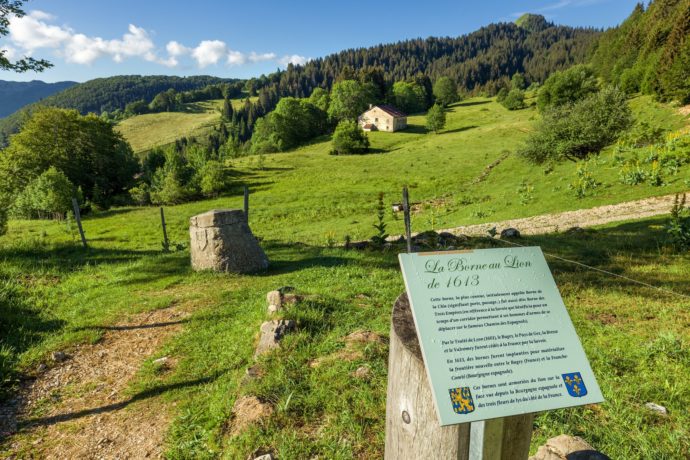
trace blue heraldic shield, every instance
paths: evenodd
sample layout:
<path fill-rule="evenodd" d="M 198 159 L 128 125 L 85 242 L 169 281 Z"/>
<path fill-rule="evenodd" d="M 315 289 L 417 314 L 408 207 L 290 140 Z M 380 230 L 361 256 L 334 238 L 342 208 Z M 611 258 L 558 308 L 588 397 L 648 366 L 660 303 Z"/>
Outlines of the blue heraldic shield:
<path fill-rule="evenodd" d="M 587 390 L 582 378 L 581 374 L 578 372 L 572 372 L 574 373 L 562 374 L 562 375 L 566 388 L 571 397 L 582 397 L 587 395 Z"/>
<path fill-rule="evenodd" d="M 458 387 L 460 388 L 449 389 L 450 397 L 452 404 L 454 412 L 458 414 L 467 414 L 473 412 L 475 408 L 471 392 L 469 387 Z"/>

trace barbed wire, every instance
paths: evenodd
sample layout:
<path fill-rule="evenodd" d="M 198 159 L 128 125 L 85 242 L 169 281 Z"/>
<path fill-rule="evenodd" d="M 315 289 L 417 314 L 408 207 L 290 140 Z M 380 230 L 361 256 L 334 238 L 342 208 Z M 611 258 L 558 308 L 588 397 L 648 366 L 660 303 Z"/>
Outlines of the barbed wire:
<path fill-rule="evenodd" d="M 678 292 L 665 288 L 653 285 L 649 283 L 635 279 L 629 277 L 585 264 L 584 263 L 568 259 L 557 255 L 544 252 L 545 256 L 565 262 L 580 266 L 590 270 L 598 272 L 615 277 L 665 293 L 685 298 L 690 299 L 690 295 Z M 528 246 L 506 240 L 494 238 L 489 236 L 487 238 L 493 241 L 497 241 L 519 247 L 528 247 Z"/>

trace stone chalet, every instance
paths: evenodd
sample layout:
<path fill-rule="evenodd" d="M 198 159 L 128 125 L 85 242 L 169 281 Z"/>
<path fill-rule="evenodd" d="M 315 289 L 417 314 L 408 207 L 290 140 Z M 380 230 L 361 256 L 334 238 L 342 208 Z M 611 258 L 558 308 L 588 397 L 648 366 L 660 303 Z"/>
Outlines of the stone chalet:
<path fill-rule="evenodd" d="M 357 119 L 364 131 L 380 131 L 393 132 L 407 128 L 407 115 L 391 105 L 370 105 L 370 108 Z"/>

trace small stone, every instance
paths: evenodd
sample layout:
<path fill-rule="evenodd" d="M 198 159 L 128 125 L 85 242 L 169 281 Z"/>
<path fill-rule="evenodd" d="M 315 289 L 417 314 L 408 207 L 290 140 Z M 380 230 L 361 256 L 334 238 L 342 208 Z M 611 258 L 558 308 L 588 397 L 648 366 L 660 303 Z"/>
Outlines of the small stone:
<path fill-rule="evenodd" d="M 366 379 L 370 377 L 371 373 L 371 369 L 367 366 L 360 366 L 353 374 L 354 377 L 362 379 Z"/>
<path fill-rule="evenodd" d="M 166 355 L 165 357 L 162 357 L 155 360 L 153 362 L 154 365 L 161 365 L 165 364 L 168 360 L 169 359 Z"/>
<path fill-rule="evenodd" d="M 47 370 L 47 365 L 44 363 L 40 363 L 37 367 L 36 371 L 39 373 L 41 373 Z"/>
<path fill-rule="evenodd" d="M 289 332 L 295 329 L 296 325 L 294 321 L 290 320 L 275 320 L 265 322 L 261 325 L 260 332 L 261 335 L 255 353 L 255 357 L 257 357 L 279 347 L 280 340 Z"/>
<path fill-rule="evenodd" d="M 521 236 L 520 232 L 516 229 L 511 227 L 509 228 L 503 229 L 500 234 L 500 238 L 502 239 L 509 238 L 520 238 Z"/>
<path fill-rule="evenodd" d="M 274 290 L 267 293 L 266 299 L 267 297 L 268 311 L 270 313 L 274 313 L 282 309 L 283 297 L 282 293 L 278 290 Z"/>
<path fill-rule="evenodd" d="M 668 416 L 668 411 L 666 407 L 657 404 L 652 402 L 645 403 L 645 407 L 650 410 L 663 416 Z"/>
<path fill-rule="evenodd" d="M 549 439 L 545 445 L 539 447 L 534 456 L 529 457 L 529 460 L 611 460 L 607 456 L 602 453 L 595 450 L 594 448 L 581 438 L 563 434 L 553 438 Z"/>
<path fill-rule="evenodd" d="M 255 458 L 254 460 L 273 460 L 273 456 L 270 454 L 266 454 Z"/>
<path fill-rule="evenodd" d="M 57 351 L 52 353 L 52 357 L 53 361 L 58 362 L 62 362 L 68 359 L 68 355 L 65 353 L 61 351 Z"/>

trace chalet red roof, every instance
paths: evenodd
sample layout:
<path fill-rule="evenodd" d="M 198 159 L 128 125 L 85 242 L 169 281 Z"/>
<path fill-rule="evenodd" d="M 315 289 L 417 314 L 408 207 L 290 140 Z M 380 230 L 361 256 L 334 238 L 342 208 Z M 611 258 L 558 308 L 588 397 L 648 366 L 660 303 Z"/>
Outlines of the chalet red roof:
<path fill-rule="evenodd" d="M 399 110 L 395 107 L 390 105 L 377 105 L 373 107 L 377 107 L 395 118 L 406 117 L 408 116 L 403 112 Z"/>

